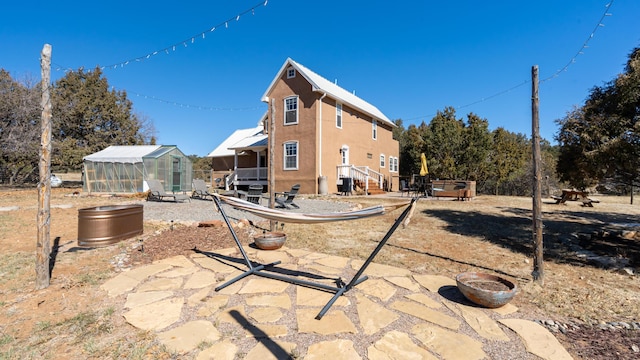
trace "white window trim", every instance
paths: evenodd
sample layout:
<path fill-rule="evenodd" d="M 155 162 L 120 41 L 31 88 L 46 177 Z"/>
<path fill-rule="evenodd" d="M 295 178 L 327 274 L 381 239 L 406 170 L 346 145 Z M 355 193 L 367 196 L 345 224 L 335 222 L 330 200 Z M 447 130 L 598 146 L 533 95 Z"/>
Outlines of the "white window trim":
<path fill-rule="evenodd" d="M 284 114 L 283 123 L 285 126 L 290 125 L 298 124 L 299 118 L 299 98 L 296 94 L 296 96 L 292 96 L 286 97 L 283 101 L 284 107 Z M 287 100 L 289 100 L 290 99 L 296 99 L 296 105 L 295 114 L 296 114 L 295 118 L 295 122 L 291 122 L 287 123 L 287 113 L 291 110 L 288 110 L 287 104 Z"/>
<path fill-rule="evenodd" d="M 396 157 L 389 157 L 389 171 L 392 172 L 398 172 L 398 158 Z"/>
<path fill-rule="evenodd" d="M 380 168 L 385 168 L 386 166 L 386 158 L 384 154 L 380 154 Z"/>
<path fill-rule="evenodd" d="M 283 144 L 283 170 L 288 171 L 294 170 L 298 170 L 299 166 L 299 142 L 297 141 L 288 141 Z M 287 157 L 290 155 L 287 155 L 287 145 L 289 145 L 290 144 L 294 144 L 296 145 L 295 166 L 296 167 L 287 167 Z"/>
<path fill-rule="evenodd" d="M 376 120 L 372 120 L 372 138 L 373 140 L 377 140 L 377 122 Z"/>
<path fill-rule="evenodd" d="M 343 115 L 342 117 L 343 112 L 342 110 L 343 108 L 341 103 L 336 103 L 336 127 L 341 129 L 343 126 L 342 127 L 343 119 Z"/>
<path fill-rule="evenodd" d="M 296 72 L 295 68 L 291 67 L 287 69 L 287 77 L 288 79 L 295 78 L 296 74 Z"/>

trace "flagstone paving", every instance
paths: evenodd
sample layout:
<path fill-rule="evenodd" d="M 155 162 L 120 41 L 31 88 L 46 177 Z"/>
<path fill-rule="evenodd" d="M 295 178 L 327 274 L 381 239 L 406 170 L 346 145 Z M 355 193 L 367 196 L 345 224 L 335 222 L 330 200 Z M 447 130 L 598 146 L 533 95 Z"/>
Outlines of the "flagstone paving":
<path fill-rule="evenodd" d="M 368 279 L 339 297 L 321 320 L 315 317 L 332 297 L 333 293 L 260 276 L 250 275 L 216 292 L 215 287 L 243 273 L 247 266 L 237 249 L 226 249 L 210 253 L 198 252 L 188 257 L 178 256 L 123 272 L 104 283 L 101 288 L 110 296 L 122 298 L 124 319 L 136 328 L 155 332 L 159 341 L 169 350 L 183 358 L 204 359 L 333 359 L 483 359 L 498 358 L 521 359 L 571 359 L 569 354 L 549 331 L 534 322 L 518 318 L 518 309 L 510 303 L 498 309 L 484 309 L 466 301 L 457 290 L 454 279 L 436 275 L 414 274 L 405 269 L 372 263 L 365 272 Z M 292 249 L 268 250 L 246 249 L 249 258 L 260 263 L 283 262 L 276 266 L 290 276 L 334 286 L 337 277 L 347 282 L 362 265 L 362 261 Z"/>

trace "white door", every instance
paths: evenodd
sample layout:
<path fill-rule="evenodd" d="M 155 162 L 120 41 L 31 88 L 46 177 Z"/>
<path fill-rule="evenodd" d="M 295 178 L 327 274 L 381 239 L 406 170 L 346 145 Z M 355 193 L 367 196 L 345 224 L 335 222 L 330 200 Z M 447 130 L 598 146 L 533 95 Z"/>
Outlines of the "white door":
<path fill-rule="evenodd" d="M 342 165 L 349 165 L 349 148 L 347 145 L 343 145 L 341 150 L 342 158 Z"/>
<path fill-rule="evenodd" d="M 341 154 L 341 165 L 349 165 L 349 148 L 347 145 L 343 145 L 340 152 Z M 339 177 L 349 177 L 349 168 L 345 166 L 342 166 L 340 172 Z"/>

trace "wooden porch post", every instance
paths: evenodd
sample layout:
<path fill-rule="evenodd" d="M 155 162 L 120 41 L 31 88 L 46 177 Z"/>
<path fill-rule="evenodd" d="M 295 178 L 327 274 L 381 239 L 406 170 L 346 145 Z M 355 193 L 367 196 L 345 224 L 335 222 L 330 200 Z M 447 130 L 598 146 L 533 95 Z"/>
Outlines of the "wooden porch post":
<path fill-rule="evenodd" d="M 269 173 L 268 177 L 269 179 L 269 207 L 274 209 L 275 205 L 275 171 L 274 167 L 275 147 L 275 99 L 271 98 L 270 124 L 268 132 L 269 148 L 269 157 L 268 161 Z M 270 231 L 275 231 L 276 226 L 274 221 L 270 219 Z"/>

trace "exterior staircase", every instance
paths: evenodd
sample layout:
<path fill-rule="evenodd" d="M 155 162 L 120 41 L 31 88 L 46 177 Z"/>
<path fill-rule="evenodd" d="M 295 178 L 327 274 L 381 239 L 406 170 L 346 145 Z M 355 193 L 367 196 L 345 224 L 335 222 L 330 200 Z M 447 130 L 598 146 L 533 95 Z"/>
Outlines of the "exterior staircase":
<path fill-rule="evenodd" d="M 386 192 L 382 189 L 379 186 L 377 182 L 371 179 L 369 179 L 368 184 L 368 194 L 366 195 L 374 195 L 385 194 Z M 359 193 L 364 193 L 365 185 L 364 187 L 364 182 L 361 180 L 355 180 L 355 184 L 356 190 Z"/>

